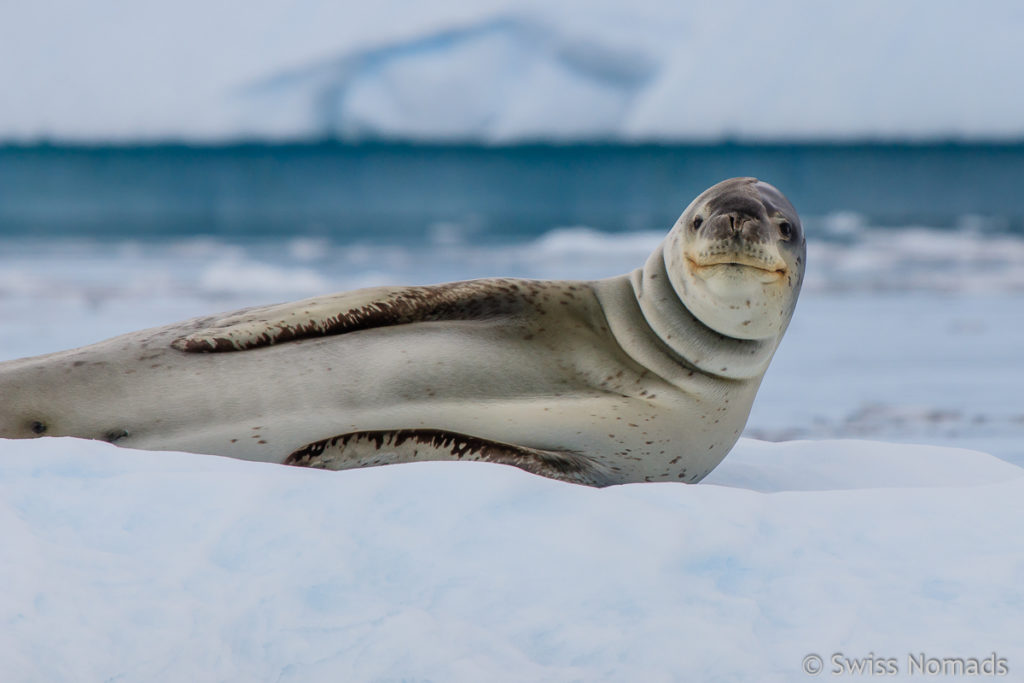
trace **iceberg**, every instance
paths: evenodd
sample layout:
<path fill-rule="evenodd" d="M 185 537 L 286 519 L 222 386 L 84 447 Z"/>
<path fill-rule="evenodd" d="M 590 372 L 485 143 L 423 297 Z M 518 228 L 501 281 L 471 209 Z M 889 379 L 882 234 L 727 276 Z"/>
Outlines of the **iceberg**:
<path fill-rule="evenodd" d="M 1024 132 L 1024 89 L 1005 86 L 1017 82 L 1024 52 L 1019 36 L 1024 16 L 1013 0 L 991 2 L 982 13 L 962 3 L 911 1 L 895 7 L 881 0 L 825 5 L 807 0 L 774 4 L 744 0 L 724 1 L 708 7 L 657 0 L 628 3 L 571 1 L 554 5 L 534 2 L 436 3 L 421 7 L 312 2 L 288 9 L 273 5 L 238 8 L 182 0 L 172 13 L 155 1 L 140 2 L 114 18 L 61 2 L 59 31 L 50 9 L 22 3 L 0 9 L 0 25 L 15 27 L 0 45 L 0 83 L 7 96 L 0 114 L 0 141 L 28 142 L 41 140 L 107 142 L 368 139 L 499 144 L 520 142 L 912 139 L 1020 140 Z"/>

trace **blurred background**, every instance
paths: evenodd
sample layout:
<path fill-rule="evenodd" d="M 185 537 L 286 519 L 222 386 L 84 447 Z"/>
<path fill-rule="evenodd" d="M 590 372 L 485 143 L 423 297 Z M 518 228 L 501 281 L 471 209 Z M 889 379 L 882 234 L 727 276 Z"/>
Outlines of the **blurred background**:
<path fill-rule="evenodd" d="M 638 268 L 693 197 L 728 176 L 755 175 L 779 187 L 799 209 L 809 238 L 809 270 L 797 314 L 756 401 L 746 435 L 773 440 L 838 436 L 967 446 L 1024 464 L 1024 374 L 1020 358 L 1024 322 L 1024 4 L 992 0 L 981 9 L 954 2 L 716 2 L 713 7 L 662 0 L 547 2 L 261 2 L 138 1 L 5 3 L 0 16 L 0 359 L 50 352 L 144 327 L 217 311 L 376 284 L 421 283 L 497 275 L 545 278 L 600 278 Z"/>

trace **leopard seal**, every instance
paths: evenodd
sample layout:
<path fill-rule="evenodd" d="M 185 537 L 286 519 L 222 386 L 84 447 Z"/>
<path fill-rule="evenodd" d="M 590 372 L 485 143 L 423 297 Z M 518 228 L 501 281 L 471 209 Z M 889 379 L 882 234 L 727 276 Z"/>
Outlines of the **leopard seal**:
<path fill-rule="evenodd" d="M 644 265 L 630 274 L 594 281 L 542 281 L 502 278 L 424 286 L 378 287 L 207 317 L 129 334 L 78 349 L 0 363 L 0 437 L 71 436 L 105 440 L 132 448 L 188 451 L 335 470 L 421 460 L 481 460 L 512 465 L 547 477 L 596 486 L 647 481 L 698 482 L 727 455 L 745 425 L 756 391 L 794 311 L 805 267 L 805 238 L 795 209 L 776 188 L 753 177 L 723 180 L 696 197 Z"/>

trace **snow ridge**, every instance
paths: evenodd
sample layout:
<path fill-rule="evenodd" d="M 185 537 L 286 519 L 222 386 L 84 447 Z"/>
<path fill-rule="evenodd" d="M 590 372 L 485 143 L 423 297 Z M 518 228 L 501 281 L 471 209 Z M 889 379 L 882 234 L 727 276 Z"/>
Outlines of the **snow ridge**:
<path fill-rule="evenodd" d="M 10 93 L 0 111 L 0 140 L 140 141 L 382 137 L 425 141 L 615 140 L 619 141 L 925 139 L 1019 140 L 1024 132 L 1024 89 L 1006 86 L 1019 82 L 1024 14 L 1016 0 L 992 0 L 981 13 L 970 5 L 950 0 L 865 1 L 853 3 L 723 1 L 709 5 L 652 0 L 566 0 L 557 4 L 530 0 L 486 0 L 421 4 L 387 0 L 367 5 L 322 2 L 246 5 L 181 0 L 172 11 L 155 0 L 140 0 L 107 15 L 81 3 L 59 2 L 60 27 L 49 4 L 9 3 L 0 7 L 0 27 L 11 27 L 0 42 L 0 91 Z"/>

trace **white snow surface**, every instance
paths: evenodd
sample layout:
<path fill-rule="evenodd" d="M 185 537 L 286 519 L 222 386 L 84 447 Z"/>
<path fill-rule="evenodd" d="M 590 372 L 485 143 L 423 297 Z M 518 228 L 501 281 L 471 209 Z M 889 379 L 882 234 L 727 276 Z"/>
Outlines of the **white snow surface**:
<path fill-rule="evenodd" d="M 1012 679 L 1024 664 L 1019 628 L 1024 611 L 1024 470 L 980 452 L 849 440 L 771 444 L 745 439 L 705 483 L 628 485 L 599 490 L 547 480 L 504 466 L 475 463 L 423 463 L 344 472 L 326 472 L 187 454 L 134 451 L 72 438 L 0 442 L 0 625 L 4 680 L 249 681 L 801 681 L 804 656 L 818 653 L 831 679 L 831 657 L 896 659 L 901 679 L 911 680 L 908 657 L 1004 658 Z"/>
<path fill-rule="evenodd" d="M 983 233 L 910 230 L 889 236 L 848 216 L 830 219 L 828 227 L 855 240 L 812 244 L 807 283 L 794 320 L 763 382 L 745 434 L 781 443 L 745 439 L 701 485 L 647 484 L 596 490 L 540 479 L 511 468 L 475 463 L 430 463 L 333 473 L 186 454 L 133 451 L 71 438 L 0 442 L 0 681 L 26 681 L 800 681 L 806 655 L 822 656 L 825 680 L 863 680 L 864 674 L 833 675 L 834 661 L 895 660 L 902 680 L 966 680 L 911 673 L 909 657 L 1005 659 L 1009 680 L 1019 679 L 1024 662 L 1019 626 L 1024 620 L 1024 414 L 1020 400 L 1021 268 L 1019 239 L 1001 237 L 996 251 L 983 249 Z M 202 314 L 371 284 L 440 281 L 499 274 L 533 277 L 604 277 L 636 267 L 663 235 L 610 235 L 565 227 L 524 246 L 478 247 L 438 230 L 439 243 L 423 248 L 322 244 L 315 240 L 243 245 L 200 240 L 169 244 L 25 241 L 0 243 L 0 360 L 54 351 Z"/>
<path fill-rule="evenodd" d="M 929 138 L 1019 139 L 1024 133 L 1024 88 L 1018 87 L 1024 55 L 1024 6 L 1014 0 L 991 0 L 982 8 L 950 0 L 819 2 L 812 0 L 724 0 L 714 3 L 680 3 L 669 0 L 568 0 L 556 3 L 527 0 L 328 2 L 321 0 L 251 3 L 190 0 L 80 3 L 58 0 L 0 4 L 0 140 L 112 141 L 278 139 L 337 137 L 504 142 L 531 140 L 595 140 Z"/>

